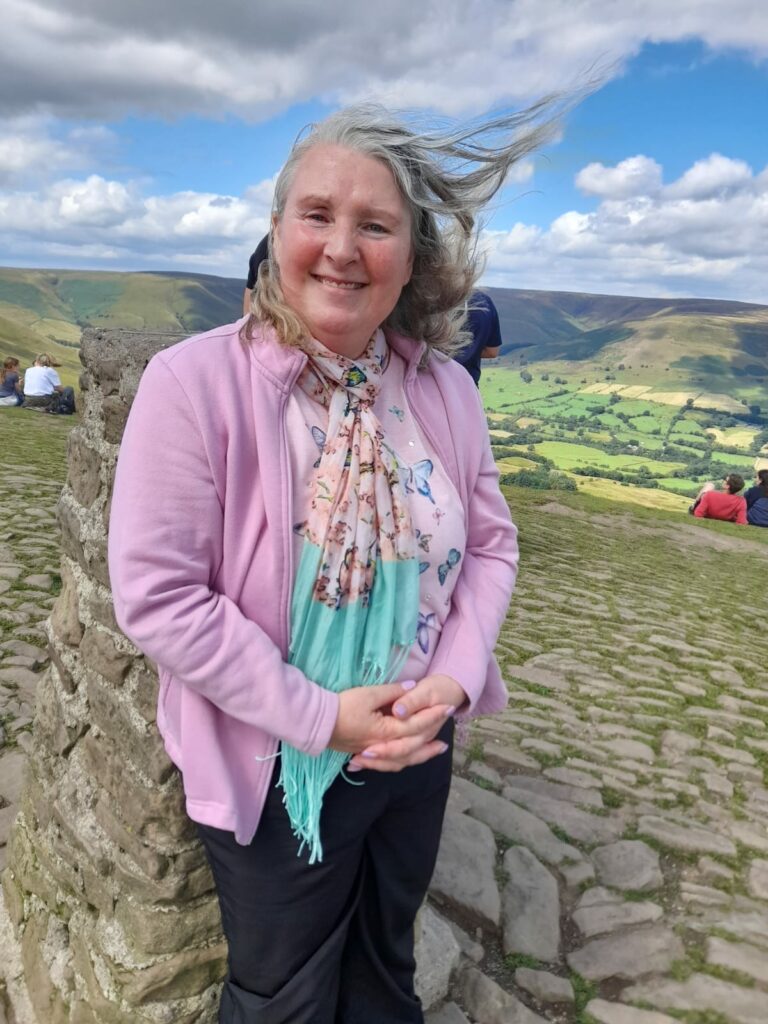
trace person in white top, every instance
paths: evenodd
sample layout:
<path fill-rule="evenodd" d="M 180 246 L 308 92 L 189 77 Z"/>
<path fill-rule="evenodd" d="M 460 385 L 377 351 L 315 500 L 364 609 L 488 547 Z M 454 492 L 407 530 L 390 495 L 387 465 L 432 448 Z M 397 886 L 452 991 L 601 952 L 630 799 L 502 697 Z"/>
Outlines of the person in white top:
<path fill-rule="evenodd" d="M 63 411 L 65 405 L 68 411 L 74 411 L 74 392 L 72 388 L 63 386 L 50 355 L 42 352 L 35 360 L 34 365 L 27 370 L 24 377 L 24 390 L 25 396 L 24 407 L 29 408 L 35 408 L 51 412 Z"/>

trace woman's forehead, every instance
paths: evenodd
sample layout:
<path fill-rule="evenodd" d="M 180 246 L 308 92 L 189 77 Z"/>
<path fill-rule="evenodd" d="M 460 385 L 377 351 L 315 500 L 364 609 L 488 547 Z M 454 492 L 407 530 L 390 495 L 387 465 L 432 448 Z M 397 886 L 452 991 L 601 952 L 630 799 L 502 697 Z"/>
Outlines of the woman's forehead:
<path fill-rule="evenodd" d="M 393 203 L 403 207 L 403 200 L 391 170 L 381 159 L 338 144 L 318 143 L 307 150 L 298 162 L 288 193 L 292 200 L 349 198 L 363 200 L 388 206 Z"/>

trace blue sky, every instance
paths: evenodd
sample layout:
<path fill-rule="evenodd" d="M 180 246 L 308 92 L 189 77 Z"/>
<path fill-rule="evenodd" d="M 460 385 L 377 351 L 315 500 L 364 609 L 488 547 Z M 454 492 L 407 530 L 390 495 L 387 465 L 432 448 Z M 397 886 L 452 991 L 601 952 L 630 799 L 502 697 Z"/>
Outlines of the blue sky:
<path fill-rule="evenodd" d="M 6 265 L 202 271 L 231 277 L 244 275 L 249 251 L 267 224 L 273 178 L 300 128 L 345 102 L 366 98 L 461 119 L 522 106 L 551 89 L 568 89 L 590 66 L 610 67 L 603 84 L 568 115 L 561 140 L 520 167 L 488 217 L 483 243 L 488 255 L 485 283 L 502 286 L 645 295 L 701 295 L 768 303 L 768 10 L 761 0 L 732 0 L 730 7 L 707 0 L 646 1 L 476 0 L 470 9 L 456 0 L 428 0 L 417 9 L 405 0 L 391 0 L 385 11 L 360 13 L 354 0 L 329 0 L 320 13 L 302 0 L 284 0 L 279 9 L 226 0 L 209 12 L 172 0 L 161 9 L 145 0 L 122 6 L 112 0 L 70 0 L 64 13 L 50 0 L 7 0 L 6 31 L 0 45 L 0 262 Z"/>

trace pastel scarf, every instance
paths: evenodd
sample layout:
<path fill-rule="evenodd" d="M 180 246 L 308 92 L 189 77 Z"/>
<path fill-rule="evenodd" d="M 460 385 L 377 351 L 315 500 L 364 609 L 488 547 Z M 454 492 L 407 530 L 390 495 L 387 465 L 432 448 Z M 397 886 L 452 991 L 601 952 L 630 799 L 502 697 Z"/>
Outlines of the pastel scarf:
<path fill-rule="evenodd" d="M 380 387 L 382 366 L 375 349 L 384 350 L 383 334 L 376 333 L 360 358 L 353 360 L 333 353 L 314 341 L 305 345 L 308 360 L 297 385 L 328 409 L 328 426 L 316 473 L 309 515 L 303 527 L 304 540 L 293 592 L 289 661 L 318 684 L 337 693 L 352 687 L 392 681 L 401 669 L 417 631 L 419 589 L 416 544 L 406 495 L 396 457 L 386 445 L 384 431 L 372 408 Z M 307 843 L 310 863 L 322 860 L 320 821 L 323 797 L 351 755 L 329 749 L 314 757 L 283 743 L 280 785 L 284 790 L 284 801 L 301 852 Z"/>

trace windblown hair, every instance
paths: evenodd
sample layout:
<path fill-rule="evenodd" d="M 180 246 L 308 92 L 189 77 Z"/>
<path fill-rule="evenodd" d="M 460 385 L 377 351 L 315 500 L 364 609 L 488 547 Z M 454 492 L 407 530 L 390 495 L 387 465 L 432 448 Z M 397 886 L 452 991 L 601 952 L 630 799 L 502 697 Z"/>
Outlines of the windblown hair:
<path fill-rule="evenodd" d="M 317 144 L 338 144 L 380 160 L 388 166 L 409 209 L 412 222 L 414 263 L 412 276 L 385 325 L 449 355 L 460 349 L 466 340 L 460 329 L 466 313 L 466 304 L 483 266 L 476 249 L 479 213 L 499 191 L 513 165 L 555 136 L 564 102 L 560 96 L 551 96 L 523 111 L 484 122 L 420 133 L 377 105 L 355 105 L 342 110 L 312 127 L 308 136 L 296 142 L 276 182 L 272 214 L 279 223 L 298 164 L 307 151 Z M 252 321 L 272 323 L 283 343 L 298 344 L 308 331 L 283 299 L 277 262 L 273 255 L 261 265 L 252 301 L 252 315 L 244 335 L 250 340 Z"/>
<path fill-rule="evenodd" d="M 726 476 L 725 480 L 730 494 L 734 495 L 741 491 L 744 486 L 744 480 L 739 474 L 731 473 Z"/>
<path fill-rule="evenodd" d="M 46 367 L 52 367 L 54 364 L 51 356 L 46 353 L 42 353 L 36 357 L 35 362 L 36 365 Z"/>
<path fill-rule="evenodd" d="M 16 372 L 21 363 L 17 358 L 9 357 L 4 360 L 2 367 L 0 367 L 0 384 L 4 384 L 8 373 L 11 372 Z"/>

